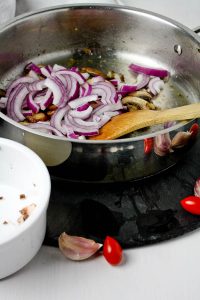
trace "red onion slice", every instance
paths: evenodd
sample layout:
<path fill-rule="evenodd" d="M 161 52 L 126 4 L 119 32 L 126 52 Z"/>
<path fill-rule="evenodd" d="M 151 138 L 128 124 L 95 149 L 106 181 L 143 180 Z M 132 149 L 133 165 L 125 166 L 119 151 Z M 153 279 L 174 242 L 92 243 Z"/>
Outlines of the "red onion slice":
<path fill-rule="evenodd" d="M 35 80 L 35 81 L 27 85 L 27 88 L 30 92 L 35 91 L 40 91 L 44 89 L 45 87 L 45 80 Z"/>
<path fill-rule="evenodd" d="M 75 118 L 79 118 L 84 120 L 88 118 L 89 118 L 89 117 L 91 114 L 93 110 L 94 109 L 90 106 L 85 110 L 81 111 L 75 110 L 71 110 L 69 111 L 69 115 Z"/>
<path fill-rule="evenodd" d="M 51 118 L 50 123 L 50 125 L 58 130 L 63 134 L 65 135 L 67 132 L 66 128 L 67 127 L 63 126 L 62 121 L 65 115 L 69 110 L 69 107 L 67 106 L 64 107 L 59 109 L 57 109 Z"/>
<path fill-rule="evenodd" d="M 135 72 L 138 73 L 142 73 L 150 76 L 154 76 L 162 78 L 166 77 L 170 74 L 169 73 L 167 70 L 163 69 L 155 68 L 157 69 L 152 68 L 139 65 L 135 64 L 130 64 L 129 66 L 129 70 L 130 69 Z"/>
<path fill-rule="evenodd" d="M 22 105 L 25 99 L 28 94 L 28 90 L 27 90 L 26 86 L 22 86 L 22 87 L 15 95 L 15 97 L 12 102 L 11 106 L 13 109 L 15 115 L 17 120 L 19 121 L 23 121 L 25 118 L 22 112 Z"/>
<path fill-rule="evenodd" d="M 78 111 L 83 111 L 87 109 L 88 109 L 89 105 L 90 104 L 87 103 L 83 104 L 83 105 L 78 107 L 77 110 Z"/>
<path fill-rule="evenodd" d="M 41 109 L 41 110 L 45 110 L 51 103 L 52 105 L 53 99 L 52 93 L 50 89 L 47 89 L 43 95 L 34 97 L 34 99 L 35 103 L 39 104 L 39 105 Z"/>
<path fill-rule="evenodd" d="M 53 78 L 47 77 L 49 78 L 45 79 L 45 86 L 51 90 L 53 94 L 53 104 L 57 106 L 60 106 L 65 104 L 66 102 L 66 94 L 65 89 L 61 81 L 57 78 Z"/>
<path fill-rule="evenodd" d="M 86 81 L 84 77 L 83 77 L 81 73 L 78 72 L 65 69 L 61 70 L 56 71 L 57 74 L 65 75 L 69 75 L 75 79 L 77 80 L 80 85 L 82 84 Z"/>
<path fill-rule="evenodd" d="M 136 84 L 137 86 L 136 90 L 138 90 L 145 87 L 148 83 L 150 79 L 150 76 L 145 74 L 141 74 L 143 73 L 139 74 L 138 74 L 137 79 L 137 83 Z"/>
<path fill-rule="evenodd" d="M 32 62 L 31 62 L 25 66 L 25 70 L 31 70 L 35 72 L 37 74 L 41 75 L 41 71 L 40 67 L 39 67 L 35 64 Z"/>
<path fill-rule="evenodd" d="M 22 114 L 25 116 L 23 117 L 32 116 L 33 112 L 30 108 L 29 110 L 22 109 Z"/>
<path fill-rule="evenodd" d="M 36 80 L 39 80 L 39 77 L 37 73 L 32 70 L 30 70 L 28 74 L 29 77 L 31 77 Z"/>
<path fill-rule="evenodd" d="M 32 93 L 29 93 L 26 99 L 26 103 L 29 109 L 32 110 L 33 113 L 38 113 L 40 108 L 38 104 L 34 102 L 33 95 L 34 97 L 35 92 L 30 92 Z"/>
<path fill-rule="evenodd" d="M 105 104 L 116 103 L 118 99 L 117 96 L 117 94 L 115 88 L 110 82 L 106 81 L 95 84 L 95 85 L 92 86 L 92 90 L 91 94 L 94 95 L 94 94 L 99 96 L 100 97 L 103 104 Z"/>
<path fill-rule="evenodd" d="M 69 108 L 75 109 L 89 102 L 97 101 L 98 99 L 98 95 L 94 95 L 96 94 L 92 95 L 91 95 L 83 97 L 78 98 L 73 100 L 69 102 L 68 101 L 68 105 L 71 107 Z"/>
<path fill-rule="evenodd" d="M 121 102 L 119 102 L 115 104 L 109 104 L 101 106 L 102 107 L 97 107 L 93 112 L 93 114 L 97 115 L 98 116 L 99 116 L 104 113 L 110 111 L 115 111 L 123 109 L 123 106 Z"/>
<path fill-rule="evenodd" d="M 40 131 L 47 130 L 54 134 L 54 135 L 62 137 L 65 136 L 62 133 L 55 128 L 48 124 L 43 123 L 39 123 L 40 122 L 36 123 L 33 123 L 25 125 L 26 126 L 27 126 L 33 129 L 38 129 Z"/>
<path fill-rule="evenodd" d="M 148 86 L 149 89 L 153 95 L 156 95 L 160 93 L 161 89 L 165 88 L 164 87 L 164 84 L 163 79 L 162 81 L 159 77 L 155 77 L 151 79 L 150 80 Z"/>
<path fill-rule="evenodd" d="M 15 80 L 11 83 L 6 92 L 6 97 L 8 97 L 13 89 L 17 88 L 18 86 L 22 84 L 31 83 L 35 81 L 35 79 L 31 77 L 25 76 L 26 77 L 22 77 Z"/>

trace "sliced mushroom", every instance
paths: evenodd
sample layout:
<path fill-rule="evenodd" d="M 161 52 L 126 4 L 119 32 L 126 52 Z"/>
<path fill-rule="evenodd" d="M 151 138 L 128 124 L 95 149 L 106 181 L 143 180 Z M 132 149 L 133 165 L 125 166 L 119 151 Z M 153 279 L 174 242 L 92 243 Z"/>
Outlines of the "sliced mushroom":
<path fill-rule="evenodd" d="M 136 107 L 136 109 L 144 110 L 147 109 L 155 109 L 153 105 L 147 101 L 143 99 L 136 97 L 131 96 L 127 96 L 122 99 L 122 104 L 127 105 L 130 110 L 135 110 L 134 108 L 130 109 L 130 106 L 132 106 Z"/>
<path fill-rule="evenodd" d="M 36 113 L 38 114 L 34 114 L 31 116 L 27 116 L 26 119 L 31 123 L 35 123 L 41 121 L 47 121 L 48 119 L 48 117 L 43 113 Z"/>
<path fill-rule="evenodd" d="M 151 101 L 152 99 L 152 95 L 149 93 L 144 89 L 143 90 L 139 90 L 131 93 L 128 95 L 132 96 L 144 99 L 144 100 Z"/>
<path fill-rule="evenodd" d="M 117 73 L 113 71 L 108 71 L 107 76 L 107 78 L 112 79 L 116 79 L 120 81 L 120 82 L 124 82 L 124 75 L 120 73 Z"/>
<path fill-rule="evenodd" d="M 88 73 L 93 76 L 103 76 L 101 77 L 106 78 L 106 74 L 105 74 L 101 71 L 97 69 L 90 67 L 82 67 L 81 70 L 82 73 Z"/>

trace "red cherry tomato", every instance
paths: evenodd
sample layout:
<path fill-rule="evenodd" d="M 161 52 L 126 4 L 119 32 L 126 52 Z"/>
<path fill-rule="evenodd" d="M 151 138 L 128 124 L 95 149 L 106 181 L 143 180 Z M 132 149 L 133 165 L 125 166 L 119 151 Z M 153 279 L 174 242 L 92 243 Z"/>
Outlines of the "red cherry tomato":
<path fill-rule="evenodd" d="M 199 130 L 199 125 L 196 123 L 194 123 L 189 130 L 190 134 L 191 132 L 191 137 L 194 138 L 195 138 Z"/>
<path fill-rule="evenodd" d="M 117 265 L 121 262 L 122 258 L 122 249 L 118 241 L 113 238 L 109 236 L 108 235 L 105 239 L 103 246 L 103 254 L 106 260 L 112 265 Z"/>
<path fill-rule="evenodd" d="M 153 146 L 153 138 L 148 138 L 144 139 L 144 152 L 145 154 L 149 154 L 152 150 Z"/>
<path fill-rule="evenodd" d="M 181 206 L 187 211 L 191 213 L 191 214 L 200 215 L 200 197 L 194 196 L 189 196 L 180 201 Z"/>

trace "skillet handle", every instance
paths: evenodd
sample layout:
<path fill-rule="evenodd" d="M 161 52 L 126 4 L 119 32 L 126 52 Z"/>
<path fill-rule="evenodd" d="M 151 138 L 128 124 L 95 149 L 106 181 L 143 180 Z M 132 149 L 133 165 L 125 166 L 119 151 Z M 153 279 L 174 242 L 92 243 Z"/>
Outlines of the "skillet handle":
<path fill-rule="evenodd" d="M 198 34 L 199 32 L 200 34 L 200 26 L 199 26 L 195 28 L 194 27 L 193 31 Z"/>

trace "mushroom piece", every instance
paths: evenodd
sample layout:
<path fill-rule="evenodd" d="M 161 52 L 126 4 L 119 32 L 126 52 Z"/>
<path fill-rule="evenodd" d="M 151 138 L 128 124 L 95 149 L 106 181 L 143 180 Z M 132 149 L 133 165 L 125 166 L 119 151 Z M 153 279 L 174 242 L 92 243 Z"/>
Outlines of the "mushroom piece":
<path fill-rule="evenodd" d="M 122 99 L 122 104 L 127 105 L 127 106 L 129 109 L 130 110 L 141 109 L 139 110 L 151 109 L 155 109 L 155 106 L 151 103 L 150 103 L 147 101 L 138 97 L 128 96 L 127 96 Z"/>
<path fill-rule="evenodd" d="M 81 69 L 81 73 L 88 73 L 93 76 L 100 76 L 104 78 L 106 78 L 106 75 L 101 71 L 97 69 L 90 67 L 82 67 Z"/>
<path fill-rule="evenodd" d="M 124 76 L 123 74 L 114 72 L 115 71 L 108 71 L 107 76 L 108 79 L 115 79 L 120 81 L 118 82 L 124 82 L 125 81 Z"/>
<path fill-rule="evenodd" d="M 131 96 L 141 98 L 147 101 L 151 101 L 152 99 L 152 95 L 144 89 L 141 89 L 143 90 L 139 90 L 131 93 L 128 95 Z"/>

